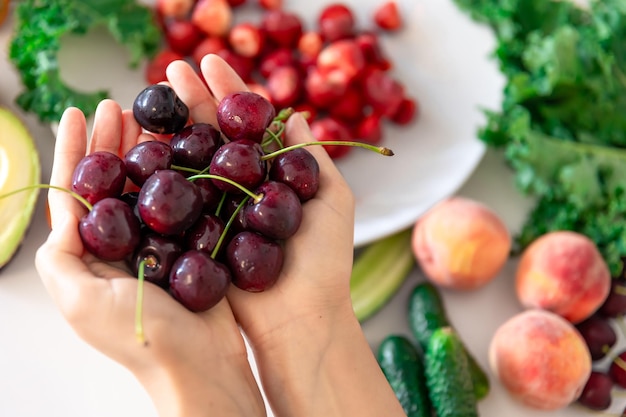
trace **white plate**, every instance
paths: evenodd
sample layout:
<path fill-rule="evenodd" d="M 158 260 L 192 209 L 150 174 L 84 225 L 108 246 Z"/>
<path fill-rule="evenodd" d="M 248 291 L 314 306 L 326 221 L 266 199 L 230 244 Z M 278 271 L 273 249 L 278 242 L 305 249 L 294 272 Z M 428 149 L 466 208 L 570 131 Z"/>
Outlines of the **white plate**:
<path fill-rule="evenodd" d="M 407 92 L 419 101 L 420 113 L 418 120 L 409 127 L 385 126 L 385 144 L 396 153 L 390 158 L 359 149 L 336 162 L 354 192 L 356 200 L 355 245 L 360 246 L 408 227 L 433 204 L 457 191 L 473 171 L 484 153 L 484 146 L 476 137 L 476 130 L 485 122 L 481 107 L 498 108 L 503 81 L 495 62 L 487 58 L 494 46 L 494 39 L 489 30 L 474 23 L 449 0 L 402 0 L 399 4 L 406 27 L 398 33 L 381 35 L 382 47 L 394 64 L 392 74 L 405 84 Z M 80 38 L 68 38 L 61 51 L 60 58 L 63 77 L 72 85 L 92 90 L 104 88 L 125 107 L 130 107 L 135 96 L 145 85 L 141 71 L 130 70 L 127 65 L 127 52 L 102 31 Z M 304 21 L 308 27 L 313 28 L 313 18 L 330 0 L 315 2 L 286 1 L 286 7 L 309 19 Z M 372 27 L 371 15 L 379 0 L 351 0 L 344 3 L 354 6 L 360 28 Z M 94 76 L 94 68 L 102 75 Z"/>

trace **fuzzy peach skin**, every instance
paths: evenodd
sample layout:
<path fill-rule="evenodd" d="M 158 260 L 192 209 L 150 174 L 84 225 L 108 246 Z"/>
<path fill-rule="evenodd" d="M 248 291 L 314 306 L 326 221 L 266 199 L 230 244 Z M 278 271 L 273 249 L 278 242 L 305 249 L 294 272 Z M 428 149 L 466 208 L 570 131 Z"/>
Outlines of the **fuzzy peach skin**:
<path fill-rule="evenodd" d="M 527 308 L 542 308 L 560 315 L 575 324 L 587 318 L 601 306 L 609 294 L 612 280 L 609 269 L 594 243 L 584 235 L 569 231 L 558 231 L 545 234 L 531 243 L 521 255 L 516 274 L 516 291 L 521 304 Z"/>
<path fill-rule="evenodd" d="M 559 316 L 546 310 L 533 309 L 524 311 L 512 317 L 497 329 L 491 341 L 489 349 L 489 358 L 491 370 L 508 392 L 523 404 L 532 408 L 544 410 L 556 410 L 568 406 L 579 397 L 592 369 L 591 356 L 583 338 L 571 323 Z"/>
<path fill-rule="evenodd" d="M 499 216 L 487 206 L 471 199 L 457 196 L 442 201 L 432 208 L 416 222 L 413 230 L 412 243 L 413 252 L 420 267 L 427 278 L 438 285 L 459 290 L 469 290 L 479 288 L 495 278 L 508 259 L 511 247 L 511 237 L 507 228 Z"/>

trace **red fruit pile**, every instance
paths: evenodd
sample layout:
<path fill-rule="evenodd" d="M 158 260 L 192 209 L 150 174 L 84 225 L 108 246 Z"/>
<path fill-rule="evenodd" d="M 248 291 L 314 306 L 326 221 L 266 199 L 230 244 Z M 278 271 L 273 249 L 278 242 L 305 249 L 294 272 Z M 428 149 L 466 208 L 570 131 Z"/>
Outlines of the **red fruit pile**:
<path fill-rule="evenodd" d="M 228 95 L 219 103 L 217 115 L 218 127 L 204 123 L 190 123 L 188 109 L 168 85 L 150 85 L 138 95 L 133 106 L 134 118 L 148 131 L 172 136 L 168 143 L 156 140 L 139 143 L 121 157 L 109 152 L 95 152 L 85 157 L 75 168 L 71 190 L 82 197 L 90 211 L 80 222 L 79 231 L 86 249 L 105 261 L 126 261 L 132 272 L 165 289 L 190 311 L 208 310 L 223 298 L 231 282 L 246 291 L 263 291 L 275 283 L 283 264 L 283 242 L 297 232 L 302 219 L 302 204 L 316 195 L 319 181 L 319 167 L 313 155 L 302 147 L 284 148 L 280 137 L 272 133 L 274 128 L 280 129 L 290 112 L 276 113 L 274 105 L 254 92 L 239 92 Z M 124 185 L 129 179 L 136 185 L 135 191 L 124 193 Z"/>
<path fill-rule="evenodd" d="M 217 54 L 227 61 L 248 85 L 250 89 L 267 98 L 277 109 L 289 107 L 310 112 L 309 120 L 316 140 L 355 140 L 376 144 L 383 140 L 383 127 L 386 120 L 398 125 L 410 124 L 415 118 L 418 110 L 417 100 L 408 94 L 402 82 L 392 75 L 392 63 L 385 55 L 379 42 L 379 36 L 386 31 L 400 30 L 402 23 L 397 4 L 391 0 L 384 0 L 373 13 L 369 29 L 359 29 L 353 11 L 343 3 L 334 3 L 322 8 L 314 28 L 307 28 L 300 16 L 283 8 L 281 0 L 255 0 L 259 13 L 258 20 L 236 22 L 236 12 L 247 0 L 158 0 L 156 8 L 164 33 L 165 47 L 146 68 L 146 81 L 151 85 L 165 80 L 165 69 L 172 60 L 185 59 L 196 66 L 207 53 Z M 348 153 L 351 147 L 327 146 L 331 158 L 338 158 Z"/>

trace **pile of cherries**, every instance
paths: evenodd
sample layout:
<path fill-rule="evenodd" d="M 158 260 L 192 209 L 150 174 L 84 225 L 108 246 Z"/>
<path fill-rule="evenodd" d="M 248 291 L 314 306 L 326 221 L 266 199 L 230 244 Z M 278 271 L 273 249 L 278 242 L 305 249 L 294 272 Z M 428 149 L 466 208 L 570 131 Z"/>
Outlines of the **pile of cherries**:
<path fill-rule="evenodd" d="M 188 108 L 169 86 L 160 84 L 147 87 L 136 98 L 132 109 L 136 119 L 146 131 L 169 136 L 169 141 L 152 140 L 137 144 L 122 157 L 104 151 L 94 152 L 83 158 L 74 170 L 71 191 L 82 197 L 90 212 L 79 223 L 80 235 L 87 250 L 97 257 L 109 262 L 124 261 L 134 273 L 163 288 L 189 310 L 197 312 L 209 309 L 223 298 L 231 282 L 239 288 L 253 292 L 266 290 L 277 280 L 283 264 L 283 242 L 297 232 L 302 219 L 302 204 L 316 195 L 319 182 L 319 164 L 305 147 L 283 147 L 280 135 L 290 111 L 277 112 L 269 101 L 254 92 L 238 92 L 230 94 L 219 103 L 217 114 L 219 129 L 211 124 L 190 122 Z M 125 192 L 128 180 L 137 187 Z"/>
<path fill-rule="evenodd" d="M 617 350 L 617 345 L 619 337 L 616 328 L 623 328 L 626 316 L 626 277 L 622 276 L 613 280 L 611 290 L 607 299 L 594 315 L 582 322 L 577 324 L 576 327 L 586 342 L 594 362 L 594 368 L 579 399 L 578 403 L 592 410 L 600 411 L 609 409 L 612 404 L 614 389 L 626 389 L 626 349 Z M 626 415 L 626 407 L 625 407 L 622 415 Z"/>

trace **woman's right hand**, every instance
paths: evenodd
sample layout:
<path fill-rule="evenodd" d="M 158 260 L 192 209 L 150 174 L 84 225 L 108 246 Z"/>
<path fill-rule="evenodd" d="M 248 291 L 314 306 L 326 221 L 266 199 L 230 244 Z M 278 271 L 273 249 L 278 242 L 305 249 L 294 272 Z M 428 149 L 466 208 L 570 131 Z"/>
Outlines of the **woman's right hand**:
<path fill-rule="evenodd" d="M 320 180 L 319 189 L 315 197 L 303 204 L 302 222 L 297 232 L 284 242 L 284 262 L 281 274 L 273 286 L 262 292 L 250 293 L 232 286 L 227 296 L 236 318 L 248 338 L 256 359 L 265 392 L 276 416 L 403 416 L 403 411 L 385 379 L 356 318 L 351 304 L 350 285 L 354 248 L 353 244 L 355 200 L 350 188 L 322 145 L 307 146 L 320 165 Z M 233 91 L 236 83 L 231 83 L 231 88 L 224 88 L 223 76 L 229 69 L 226 63 L 215 55 L 204 57 L 200 69 L 209 88 L 218 100 Z M 285 145 L 315 141 L 305 119 L 296 112 L 286 123 Z M 191 69 L 178 62 L 167 70 L 175 90 L 174 74 Z M 199 113 L 195 119 L 202 117 L 206 119 L 206 114 Z M 229 78 L 237 77 L 233 70 Z M 246 89 L 242 82 L 237 88 Z"/>

